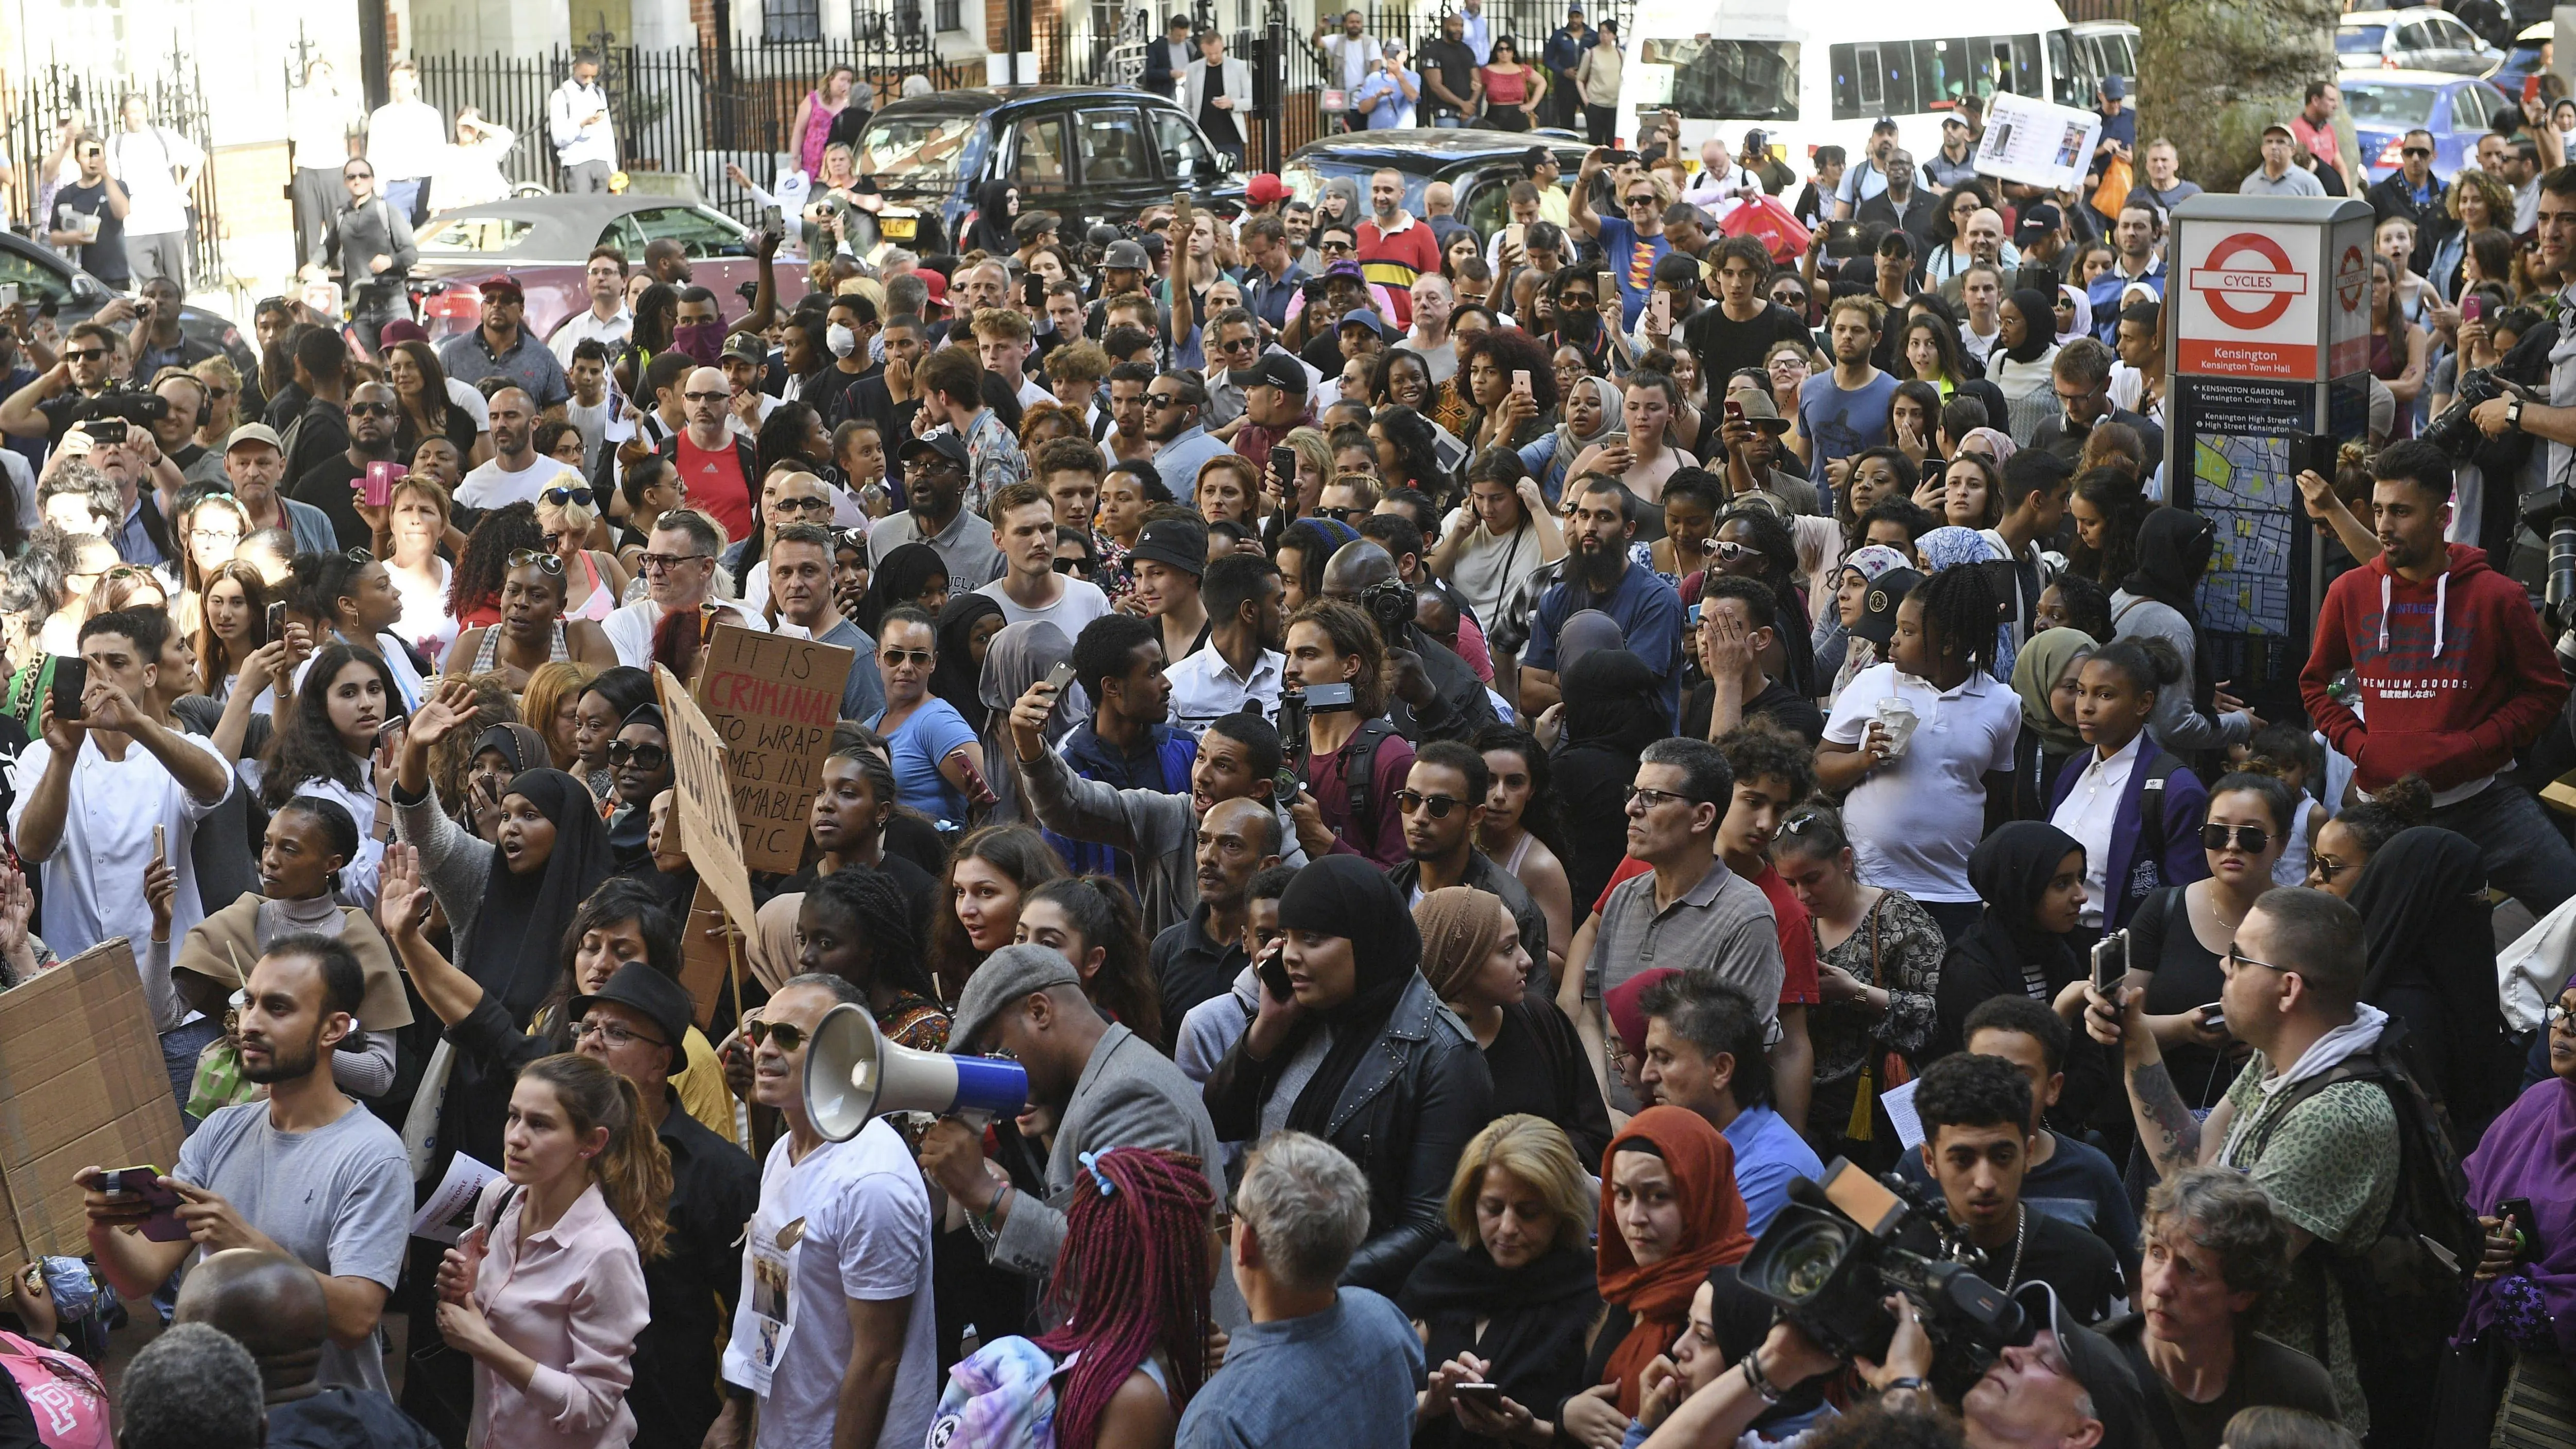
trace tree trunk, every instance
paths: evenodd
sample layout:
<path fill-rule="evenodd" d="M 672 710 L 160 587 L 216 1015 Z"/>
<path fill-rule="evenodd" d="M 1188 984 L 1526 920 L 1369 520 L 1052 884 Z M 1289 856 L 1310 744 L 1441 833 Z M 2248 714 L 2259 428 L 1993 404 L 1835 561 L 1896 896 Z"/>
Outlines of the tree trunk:
<path fill-rule="evenodd" d="M 2140 31 L 2138 94 L 2140 148 L 2161 136 L 2179 148 L 2180 174 L 2212 192 L 2234 192 L 2242 178 L 2260 164 L 2259 137 L 2264 126 L 2299 113 L 2308 83 L 2338 74 L 2332 39 L 2342 10 L 2337 0 L 2139 0 L 2136 16 Z"/>

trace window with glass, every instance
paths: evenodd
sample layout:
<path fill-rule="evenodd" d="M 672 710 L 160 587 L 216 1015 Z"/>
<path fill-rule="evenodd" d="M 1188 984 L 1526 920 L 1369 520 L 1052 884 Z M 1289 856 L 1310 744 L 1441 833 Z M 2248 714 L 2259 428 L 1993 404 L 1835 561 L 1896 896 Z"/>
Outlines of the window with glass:
<path fill-rule="evenodd" d="M 2381 53 L 2386 39 L 2387 27 L 2383 25 L 2344 25 L 2336 32 L 2335 47 L 2339 54 L 2356 55 L 2376 55 Z"/>
<path fill-rule="evenodd" d="M 635 226 L 647 244 L 661 240 L 678 241 L 687 257 L 697 259 L 742 254 L 746 247 L 746 232 L 737 222 L 709 209 L 686 206 L 644 208 L 630 215 Z"/>
<path fill-rule="evenodd" d="M 1178 112 L 1157 109 L 1152 114 L 1157 146 L 1162 155 L 1166 178 L 1176 184 L 1213 181 L 1219 174 L 1215 155 L 1199 132 Z"/>
<path fill-rule="evenodd" d="M 1065 119 L 1060 114 L 1022 118 L 1012 125 L 1012 156 L 1007 176 L 1025 192 L 1064 190 L 1069 184 L 1070 177 L 1065 135 Z"/>
<path fill-rule="evenodd" d="M 1945 111 L 1969 95 L 1985 100 L 2000 92 L 2041 96 L 2041 42 L 2036 34 L 2019 35 L 1847 43 L 1830 47 L 1832 120 L 1850 120 Z"/>
<path fill-rule="evenodd" d="M 422 249 L 495 253 L 515 249 L 534 229 L 535 223 L 524 219 L 495 217 L 463 217 L 445 223 L 417 240 Z"/>
<path fill-rule="evenodd" d="M 1696 37 L 1685 39 L 1652 38 L 1641 41 L 1638 68 L 1641 78 L 1656 67 L 1670 68 L 1669 93 L 1657 98 L 1689 118 L 1764 121 L 1798 120 L 1799 44 L 1795 42 L 1743 41 Z"/>
<path fill-rule="evenodd" d="M 762 39 L 764 43 L 821 41 L 820 0 L 762 0 Z"/>
<path fill-rule="evenodd" d="M 1078 152 L 1082 157 L 1086 181 L 1095 184 L 1149 181 L 1157 174 L 1138 113 L 1131 106 L 1077 111 L 1075 119 Z"/>
<path fill-rule="evenodd" d="M 982 114 L 889 116 L 881 114 L 870 121 L 859 142 L 858 172 L 904 182 L 953 182 L 961 177 L 971 144 L 981 132 Z"/>

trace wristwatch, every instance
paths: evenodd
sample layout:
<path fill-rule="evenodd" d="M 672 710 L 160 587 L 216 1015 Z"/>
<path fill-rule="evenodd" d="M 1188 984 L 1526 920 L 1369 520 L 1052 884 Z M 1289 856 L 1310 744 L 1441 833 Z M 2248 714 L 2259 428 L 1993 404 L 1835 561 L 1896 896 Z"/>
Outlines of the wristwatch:
<path fill-rule="evenodd" d="M 2509 428 L 2520 430 L 2521 420 L 2524 403 L 2521 398 L 2509 398 L 2505 416 Z"/>

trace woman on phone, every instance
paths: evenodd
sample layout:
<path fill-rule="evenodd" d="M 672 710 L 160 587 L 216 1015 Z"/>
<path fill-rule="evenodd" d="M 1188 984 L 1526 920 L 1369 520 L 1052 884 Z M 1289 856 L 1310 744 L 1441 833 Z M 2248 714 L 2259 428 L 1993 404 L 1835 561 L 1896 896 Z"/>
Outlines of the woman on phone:
<path fill-rule="evenodd" d="M 200 616 L 194 643 L 206 693 L 219 702 L 229 704 L 249 656 L 267 641 L 267 616 L 271 595 L 258 569 L 246 562 L 234 561 L 217 566 L 208 573 L 202 586 Z M 264 689 L 254 688 L 248 708 L 254 713 L 270 713 L 272 700 Z"/>
<path fill-rule="evenodd" d="M 2013 821 L 1988 834 L 1970 855 L 1967 875 L 1983 906 L 1975 924 L 1957 938 L 1941 965 L 1935 997 L 1937 1019 L 1927 1054 L 1935 1058 L 1961 1049 L 1961 1025 L 1974 1006 L 1995 995 L 2016 994 L 2052 1002 L 2085 979 L 2077 936 L 2086 899 L 2086 851 L 2071 835 L 2042 821 Z"/>
<path fill-rule="evenodd" d="M 635 1416 L 624 1400 L 633 1380 L 632 1346 L 652 1321 L 642 1264 L 665 1256 L 673 1169 L 632 1082 L 589 1057 L 567 1054 L 538 1059 L 521 1071 L 509 1099 L 501 1177 L 485 1185 L 466 1240 L 447 1252 L 438 1273 L 440 1335 L 475 1361 L 471 1448 L 617 1449 L 634 1438 Z"/>

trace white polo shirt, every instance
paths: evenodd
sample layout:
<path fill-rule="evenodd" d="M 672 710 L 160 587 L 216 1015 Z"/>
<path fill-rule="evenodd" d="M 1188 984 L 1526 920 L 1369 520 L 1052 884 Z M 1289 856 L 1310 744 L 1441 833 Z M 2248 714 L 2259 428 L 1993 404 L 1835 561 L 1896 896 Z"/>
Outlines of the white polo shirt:
<path fill-rule="evenodd" d="M 1166 676 L 1171 689 L 1170 716 L 1174 725 L 1199 733 L 1222 715 L 1241 712 L 1246 702 L 1258 703 L 1264 718 L 1276 721 L 1284 675 L 1284 653 L 1265 649 L 1249 672 L 1238 672 L 1212 644 L 1196 650 L 1167 669 Z"/>
<path fill-rule="evenodd" d="M 1829 742 L 1858 747 L 1881 699 L 1902 697 L 1920 720 L 1902 756 L 1874 771 L 1848 794 L 1844 820 L 1862 880 L 1936 903 L 1967 903 L 1979 898 L 1968 879 L 1966 862 L 1984 833 L 1985 775 L 2011 769 L 2021 720 L 2019 699 L 2009 687 L 1979 671 L 1951 691 L 1936 691 L 1926 680 L 1899 673 L 1893 663 L 1881 663 L 1859 673 L 1838 697 L 1823 738 Z"/>

